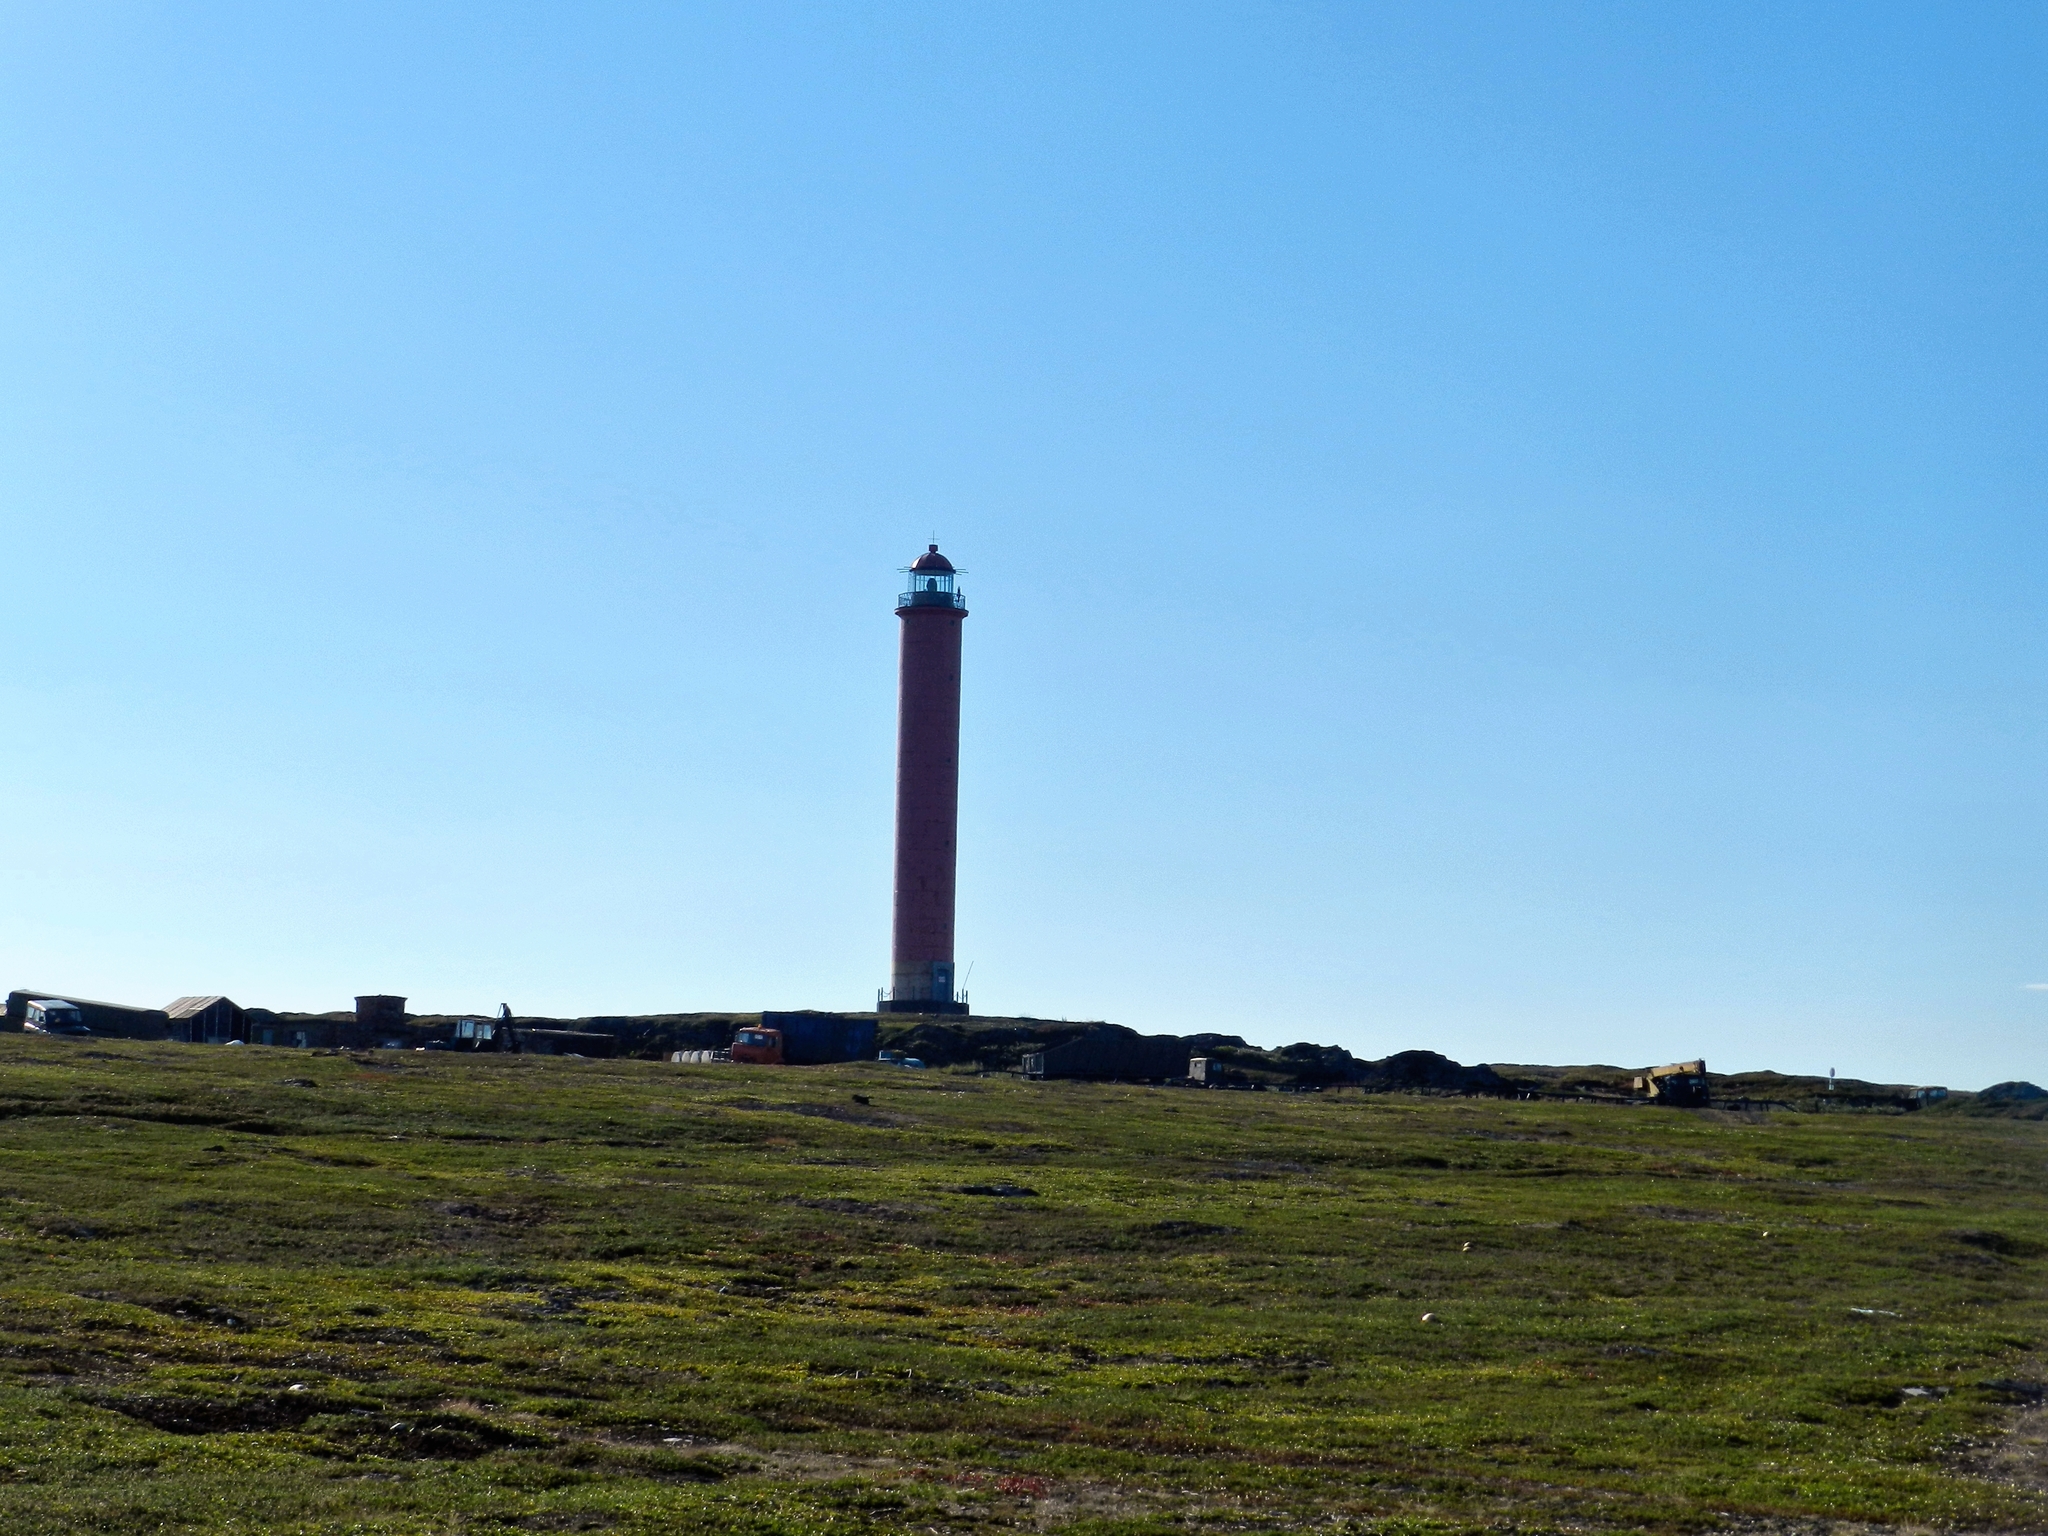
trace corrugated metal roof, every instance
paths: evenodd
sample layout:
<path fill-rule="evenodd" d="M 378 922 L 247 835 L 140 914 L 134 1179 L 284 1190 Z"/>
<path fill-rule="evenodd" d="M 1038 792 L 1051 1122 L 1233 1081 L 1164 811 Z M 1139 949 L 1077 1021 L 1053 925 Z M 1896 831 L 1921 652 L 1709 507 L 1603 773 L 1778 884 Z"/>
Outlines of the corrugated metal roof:
<path fill-rule="evenodd" d="M 91 999 L 74 994 L 63 994 L 35 989 L 16 989 L 10 996 L 20 995 L 26 1000 L 37 1000 L 45 998 L 56 1000 L 66 1000 L 78 1005 L 142 1014 L 155 1013 L 159 1010 L 140 1005 L 123 1004 Z"/>
<path fill-rule="evenodd" d="M 217 995 L 180 997 L 167 1005 L 164 1011 L 172 1019 L 179 1019 L 193 1016 L 204 1011 L 215 1003 L 228 1002 L 230 1007 L 234 1007 L 231 1000 Z"/>

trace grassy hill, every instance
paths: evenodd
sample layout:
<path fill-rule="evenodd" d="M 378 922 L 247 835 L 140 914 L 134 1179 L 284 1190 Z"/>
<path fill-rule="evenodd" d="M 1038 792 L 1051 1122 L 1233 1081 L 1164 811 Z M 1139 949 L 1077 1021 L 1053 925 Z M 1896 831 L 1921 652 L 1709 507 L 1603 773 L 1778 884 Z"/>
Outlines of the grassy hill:
<path fill-rule="evenodd" d="M 1427 1051 L 1403 1051 L 1380 1060 L 1361 1060 L 1342 1048 L 1303 1042 L 1274 1047 L 1253 1046 L 1240 1036 L 1207 1033 L 1176 1037 L 1191 1055 L 1203 1055 L 1237 1086 L 1362 1087 L 1383 1091 L 1420 1091 L 1564 1097 L 1641 1097 L 1630 1082 L 1650 1066 L 1462 1065 Z M 1138 1032 L 1109 1022 L 990 1016 L 935 1018 L 896 1014 L 835 1014 L 837 1018 L 876 1019 L 880 1046 L 919 1058 L 930 1066 L 968 1066 L 996 1072 L 1017 1070 L 1026 1053 L 1081 1039 L 1136 1041 Z M 611 1054 L 661 1061 L 673 1051 L 728 1047 L 737 1030 L 762 1023 L 761 1013 L 685 1012 L 645 1015 L 521 1016 L 510 1021 L 517 1027 L 601 1034 L 611 1038 Z M 1761 1072 L 1709 1073 L 1716 1101 L 1748 1100 L 1800 1109 L 1866 1108 L 1908 1094 L 1913 1086 Z M 459 1015 L 409 1014 L 403 1024 L 379 1025 L 375 1035 L 355 1043 L 375 1045 L 380 1037 L 395 1037 L 410 1045 L 453 1040 Z M 251 1009 L 250 1018 L 259 1025 L 320 1026 L 315 1038 L 347 1044 L 355 1017 L 346 1011 L 312 1014 Z M 1997 1112 L 2048 1118 L 2048 1097 L 2024 1109 L 2009 1105 Z"/>
<path fill-rule="evenodd" d="M 1372 1532 L 1796 1530 L 1819 1518 L 1895 1526 L 2048 1530 L 2048 1465 L 2036 1455 L 2048 1306 L 2048 1122 L 1972 1115 L 1734 1114 L 1331 1091 L 1291 1096 L 1062 1084 L 860 1065 L 789 1070 L 415 1053 L 370 1056 L 43 1039 L 0 1035 L 0 1528 L 10 1532 L 627 1533 L 1079 1530 Z"/>

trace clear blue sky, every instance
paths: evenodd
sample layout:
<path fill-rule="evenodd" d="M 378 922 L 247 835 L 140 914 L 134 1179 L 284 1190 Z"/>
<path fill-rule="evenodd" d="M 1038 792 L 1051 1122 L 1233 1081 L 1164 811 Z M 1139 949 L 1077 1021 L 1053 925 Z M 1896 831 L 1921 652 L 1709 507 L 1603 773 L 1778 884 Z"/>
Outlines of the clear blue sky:
<path fill-rule="evenodd" d="M 1504 1061 L 1677 1060 L 1957 1084 L 2048 1074 L 2047 694 L 2048 10 L 2029 5 L 429 5 L 351 4 L 8 5 L 0 25 L 0 515 L 7 561 L 0 981 L 150 1003 L 205 990 L 272 1007 L 329 1008 L 376 989 L 431 1007 L 566 1013 L 868 1005 L 886 977 L 896 573 L 933 533 L 970 573 L 959 956 L 979 1008 Z"/>

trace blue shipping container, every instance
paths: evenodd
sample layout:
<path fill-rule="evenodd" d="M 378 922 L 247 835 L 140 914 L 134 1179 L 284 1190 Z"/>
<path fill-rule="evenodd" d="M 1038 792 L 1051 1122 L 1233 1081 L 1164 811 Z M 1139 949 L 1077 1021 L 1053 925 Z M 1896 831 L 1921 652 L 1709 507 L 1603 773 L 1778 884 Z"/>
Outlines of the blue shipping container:
<path fill-rule="evenodd" d="M 762 1013 L 761 1026 L 781 1031 L 784 1044 L 784 1059 L 786 1064 L 820 1064 L 869 1059 L 876 1053 L 877 1025 L 874 1018 L 858 1018 L 819 1012 Z"/>

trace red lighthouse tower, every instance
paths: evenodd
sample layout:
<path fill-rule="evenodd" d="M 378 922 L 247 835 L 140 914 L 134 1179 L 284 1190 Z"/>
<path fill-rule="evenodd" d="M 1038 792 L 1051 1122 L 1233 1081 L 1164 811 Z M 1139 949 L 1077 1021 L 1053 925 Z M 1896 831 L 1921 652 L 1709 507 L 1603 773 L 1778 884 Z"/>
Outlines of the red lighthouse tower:
<path fill-rule="evenodd" d="M 898 760 L 891 984 L 878 1005 L 883 1012 L 966 1014 L 967 996 L 955 990 L 954 939 L 959 732 L 962 625 L 967 612 L 955 569 L 933 543 L 908 569 L 910 589 L 900 595 L 896 613 L 901 621 Z"/>

